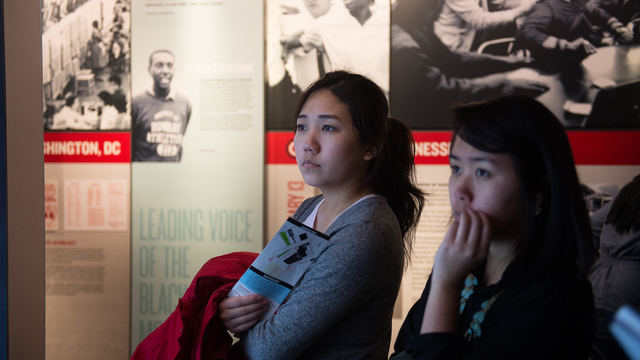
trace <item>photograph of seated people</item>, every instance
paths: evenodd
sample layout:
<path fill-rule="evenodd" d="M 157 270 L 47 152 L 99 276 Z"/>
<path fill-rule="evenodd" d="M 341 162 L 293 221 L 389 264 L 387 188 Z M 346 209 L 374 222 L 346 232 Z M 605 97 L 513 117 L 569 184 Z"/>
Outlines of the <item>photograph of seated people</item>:
<path fill-rule="evenodd" d="M 535 79 L 519 78 L 509 78 L 508 72 L 518 69 L 531 63 L 530 59 L 505 55 L 499 56 L 468 51 L 454 51 L 447 47 L 434 32 L 434 22 L 438 19 L 444 4 L 442 0 L 397 0 L 392 10 L 391 47 L 391 88 L 390 99 L 391 115 L 402 120 L 412 129 L 447 129 L 451 128 L 448 109 L 455 103 L 481 100 L 515 92 L 536 96 L 547 91 L 549 87 L 543 82 Z"/>
<path fill-rule="evenodd" d="M 228 330 L 238 335 L 247 358 L 267 360 L 306 359 L 388 359 L 393 311 L 403 273 L 411 252 L 410 245 L 425 199 L 423 192 L 417 187 L 414 176 L 413 139 L 410 130 L 399 121 L 388 117 L 388 103 L 383 91 L 372 81 L 358 74 L 336 71 L 328 73 L 305 91 L 298 106 L 294 143 L 297 163 L 305 182 L 320 189 L 323 194 L 306 200 L 296 211 L 292 218 L 332 237 L 330 243 L 310 267 L 274 315 L 268 319 L 259 321 L 267 306 L 267 300 L 258 295 L 227 298 L 219 303 L 220 318 Z"/>
<path fill-rule="evenodd" d="M 299 38 L 313 20 L 327 13 L 333 2 L 343 0 L 300 0 L 284 2 L 280 0 L 266 0 L 266 44 L 268 90 L 265 97 L 266 114 L 266 126 L 268 130 L 293 130 L 292 119 L 294 115 L 296 105 L 303 91 L 312 83 L 324 75 L 329 67 L 327 59 L 323 52 L 312 49 L 305 51 L 301 48 Z"/>
<path fill-rule="evenodd" d="M 129 0 L 116 0 L 114 5 L 105 7 L 98 1 L 56 1 L 46 0 L 41 2 L 42 17 L 43 69 L 43 116 L 44 130 L 130 130 L 129 109 L 130 49 L 129 45 L 130 23 Z M 107 117 L 103 118 L 103 109 L 110 106 L 115 106 L 122 121 L 114 121 L 111 109 L 106 109 Z M 75 112 L 69 112 L 71 97 L 78 103 Z M 107 104 L 103 101 L 108 98 L 103 92 L 108 92 L 115 103 Z M 95 13 L 103 15 L 95 18 Z"/>
<path fill-rule="evenodd" d="M 614 41 L 620 44 L 629 44 L 633 39 L 633 32 L 598 6 L 585 6 L 580 4 L 580 0 L 546 0 L 535 5 L 518 30 L 516 36 L 515 48 L 527 49 L 538 62 L 565 63 L 578 63 L 588 56 L 597 52 L 595 48 L 605 45 L 611 45 Z M 603 29 L 608 30 L 610 35 L 605 39 Z"/>
<path fill-rule="evenodd" d="M 93 120 L 84 116 L 80 111 L 80 101 L 76 96 L 70 95 L 65 100 L 65 104 L 58 112 L 53 115 L 53 121 L 50 130 L 63 130 L 67 129 L 80 130 L 88 130 L 93 129 Z"/>
<path fill-rule="evenodd" d="M 490 2 L 486 0 L 479 2 L 472 0 L 445 0 L 438 17 L 434 24 L 434 32 L 446 46 L 453 50 L 469 51 L 474 41 L 476 31 L 483 30 L 494 29 L 511 25 L 515 25 L 515 19 L 527 13 L 536 2 L 538 0 L 493 0 Z M 501 8 L 501 10 L 489 11 L 490 4 L 494 8 Z"/>
<path fill-rule="evenodd" d="M 447 110 L 456 103 L 479 101 L 506 94 L 516 94 L 534 97 L 551 111 L 566 128 L 640 128 L 640 101 L 636 95 L 640 87 L 640 67 L 636 65 L 640 54 L 640 41 L 634 33 L 638 23 L 631 15 L 620 20 L 611 13 L 620 15 L 610 1 L 600 0 L 548 0 L 529 2 L 511 0 L 498 4 L 498 0 L 489 1 L 486 7 L 474 3 L 463 8 L 464 0 L 397 0 L 392 8 L 391 52 L 391 89 L 390 104 L 392 116 L 402 119 L 414 130 L 450 129 Z M 490 22 L 471 22 L 472 14 L 481 18 L 493 15 L 498 27 L 479 26 Z"/>
<path fill-rule="evenodd" d="M 301 1 L 269 0 L 267 4 L 267 44 L 268 74 L 270 89 L 267 98 L 267 129 L 291 129 L 289 120 L 293 115 L 290 98 L 298 99 L 303 90 L 325 73 L 332 70 L 346 70 L 359 73 L 375 82 L 384 92 L 387 97 L 389 93 L 389 2 L 369 0 L 307 0 Z"/>
<path fill-rule="evenodd" d="M 638 22 L 640 19 L 640 2 L 632 0 L 589 0 L 586 5 L 587 8 L 600 8 L 606 13 L 609 18 L 615 18 L 625 26 L 635 32 L 634 37 L 636 43 L 640 43 L 640 39 L 637 38 L 638 34 Z"/>
<path fill-rule="evenodd" d="M 593 262 L 593 244 L 587 209 L 584 202 L 569 142 L 563 127 L 548 109 L 530 97 L 512 95 L 455 107 L 452 111 L 454 133 L 449 155 L 451 170 L 449 182 L 452 222 L 436 254 L 433 269 L 420 299 L 412 307 L 399 332 L 391 359 L 588 359 L 595 333 L 595 312 L 592 288 L 586 276 Z"/>
<path fill-rule="evenodd" d="M 609 330 L 609 326 L 616 311 L 624 305 L 630 305 L 636 308 L 640 307 L 640 174 L 629 183 L 623 187 L 613 200 L 602 207 L 591 216 L 593 239 L 600 252 L 597 260 L 589 277 L 593 287 L 596 311 L 596 334 L 593 349 L 590 355 L 590 360 L 627 360 L 627 356 Z"/>

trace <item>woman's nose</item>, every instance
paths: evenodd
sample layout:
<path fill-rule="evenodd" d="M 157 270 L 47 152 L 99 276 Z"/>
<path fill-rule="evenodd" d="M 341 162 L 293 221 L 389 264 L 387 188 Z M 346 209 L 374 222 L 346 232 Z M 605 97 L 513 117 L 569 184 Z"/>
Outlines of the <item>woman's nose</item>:
<path fill-rule="evenodd" d="M 473 195 L 470 184 L 470 181 L 466 176 L 462 176 L 456 180 L 454 184 L 452 189 L 454 197 L 459 201 L 464 202 L 471 202 L 473 199 Z"/>
<path fill-rule="evenodd" d="M 313 130 L 309 129 L 306 134 L 303 145 L 303 150 L 308 151 L 317 152 L 319 149 L 318 143 L 316 137 L 316 132 Z"/>

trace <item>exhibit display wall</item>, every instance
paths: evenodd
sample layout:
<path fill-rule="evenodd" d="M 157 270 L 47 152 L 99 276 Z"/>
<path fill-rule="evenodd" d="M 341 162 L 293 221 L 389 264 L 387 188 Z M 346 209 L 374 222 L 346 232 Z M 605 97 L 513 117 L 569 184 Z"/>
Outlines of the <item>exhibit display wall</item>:
<path fill-rule="evenodd" d="M 346 69 L 367 75 L 381 87 L 390 100 L 391 114 L 408 124 L 414 133 L 418 184 L 429 196 L 417 231 L 411 265 L 405 274 L 394 314 L 394 337 L 412 304 L 419 298 L 451 217 L 448 194 L 450 127 L 447 110 L 451 105 L 524 90 L 549 108 L 567 128 L 588 208 L 593 211 L 612 199 L 620 188 L 640 172 L 640 114 L 637 110 L 640 79 L 640 45 L 610 43 L 584 59 L 556 69 L 535 61 L 529 53 L 500 49 L 490 53 L 482 43 L 515 31 L 515 25 L 499 34 L 477 31 L 463 50 L 445 44 L 432 30 L 440 10 L 435 1 L 379 0 L 365 4 L 371 15 L 362 22 L 342 0 L 307 2 L 300 0 L 83 0 L 60 2 L 42 1 L 43 116 L 45 169 L 44 189 L 46 269 L 46 358 L 127 359 L 139 343 L 175 310 L 177 303 L 202 265 L 212 257 L 236 251 L 258 252 L 305 199 L 321 192 L 305 184 L 296 165 L 293 145 L 295 108 L 302 91 L 327 70 Z"/>

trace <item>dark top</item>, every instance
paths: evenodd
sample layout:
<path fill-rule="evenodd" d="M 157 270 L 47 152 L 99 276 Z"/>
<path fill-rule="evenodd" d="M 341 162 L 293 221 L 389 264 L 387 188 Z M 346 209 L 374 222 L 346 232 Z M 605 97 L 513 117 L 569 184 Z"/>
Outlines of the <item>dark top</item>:
<path fill-rule="evenodd" d="M 631 21 L 640 18 L 640 1 L 636 0 L 590 0 L 586 5 L 587 8 L 593 11 L 597 8 L 601 9 L 610 17 L 614 17 L 624 24 L 626 24 Z"/>
<path fill-rule="evenodd" d="M 122 90 L 118 89 L 111 95 L 112 97 L 112 101 L 114 106 L 118 111 L 120 113 L 126 113 L 126 109 L 127 105 L 126 97 Z"/>
<path fill-rule="evenodd" d="M 577 266 L 570 264 L 530 282 L 515 282 L 505 285 L 504 280 L 487 287 L 472 290 L 460 318 L 459 333 L 435 333 L 419 335 L 425 308 L 429 293 L 431 278 L 427 283 L 421 299 L 413 306 L 400 330 L 394 349 L 397 354 L 404 350 L 415 359 L 588 359 L 595 332 L 595 312 L 590 284 L 584 275 L 578 275 Z M 483 316 L 481 309 L 493 297 L 494 301 Z M 478 269 L 478 283 L 483 284 L 480 275 L 484 270 Z M 470 333 L 469 340 L 465 339 L 464 333 Z"/>
<path fill-rule="evenodd" d="M 582 37 L 595 46 L 600 46 L 602 38 L 601 32 L 594 30 L 594 25 L 605 28 L 610 17 L 602 9 L 595 7 L 588 8 L 584 6 L 564 0 L 546 0 L 535 4 L 525 21 L 516 34 L 516 47 L 530 50 L 533 58 L 537 60 L 551 56 L 567 59 L 571 56 L 567 54 L 559 55 L 559 51 L 555 49 L 544 49 L 541 44 L 550 36 L 566 40 L 570 42 Z"/>
<path fill-rule="evenodd" d="M 631 231 L 624 234 L 617 233 L 612 225 L 604 223 L 612 204 L 611 201 L 593 214 L 591 219 L 596 247 L 600 249 L 600 257 L 595 264 L 589 278 L 593 287 L 596 308 L 614 312 L 625 304 L 630 304 L 634 306 L 640 306 L 640 232 Z"/>
<path fill-rule="evenodd" d="M 171 94 L 166 98 L 160 98 L 152 95 L 147 91 L 133 98 L 131 110 L 132 126 L 132 161 L 180 162 L 182 153 L 182 140 L 191 115 L 191 106 L 189 100 L 179 94 Z"/>

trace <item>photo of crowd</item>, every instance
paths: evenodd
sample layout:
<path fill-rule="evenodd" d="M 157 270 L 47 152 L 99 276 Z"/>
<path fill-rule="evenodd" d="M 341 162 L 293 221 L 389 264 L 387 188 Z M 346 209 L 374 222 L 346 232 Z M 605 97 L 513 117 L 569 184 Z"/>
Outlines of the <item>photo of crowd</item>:
<path fill-rule="evenodd" d="M 392 8 L 391 43 L 391 80 L 390 99 L 392 116 L 402 119 L 413 129 L 448 129 L 451 125 L 446 111 L 454 104 L 487 99 L 501 94 L 518 93 L 534 97 L 546 106 L 568 127 L 587 128 L 640 128 L 639 99 L 637 95 L 640 88 L 640 2 L 625 0 L 447 0 L 396 0 Z"/>
<path fill-rule="evenodd" d="M 45 130 L 127 130 L 131 129 L 129 84 L 130 78 L 130 0 L 44 0 L 41 6 L 41 20 L 43 35 L 43 121 Z"/>

